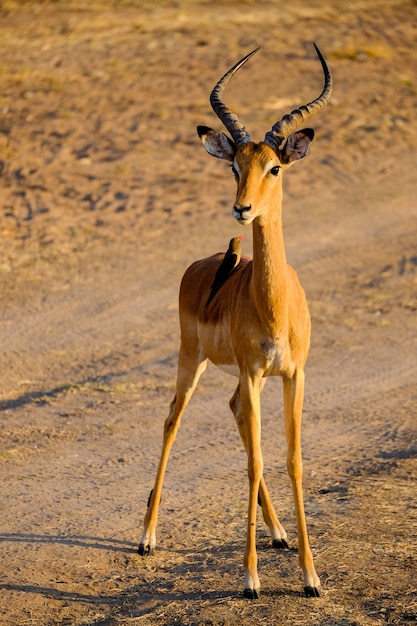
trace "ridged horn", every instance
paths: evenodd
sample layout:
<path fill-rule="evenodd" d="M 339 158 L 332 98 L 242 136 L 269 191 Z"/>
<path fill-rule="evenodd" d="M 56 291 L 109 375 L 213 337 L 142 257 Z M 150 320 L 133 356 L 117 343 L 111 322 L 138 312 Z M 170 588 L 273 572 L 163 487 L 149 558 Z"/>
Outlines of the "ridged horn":
<path fill-rule="evenodd" d="M 223 92 L 232 77 L 259 49 L 258 47 L 240 60 L 219 80 L 213 89 L 210 96 L 210 102 L 213 110 L 230 133 L 234 141 L 237 146 L 246 143 L 250 140 L 250 136 L 235 114 L 231 112 L 229 108 L 222 102 Z"/>
<path fill-rule="evenodd" d="M 324 74 L 324 87 L 320 96 L 308 104 L 304 105 L 299 108 L 292 111 L 289 115 L 285 115 L 280 121 L 274 124 L 271 130 L 265 136 L 265 142 L 275 150 L 279 149 L 280 145 L 289 135 L 309 118 L 314 115 L 325 106 L 326 106 L 330 99 L 333 84 L 331 72 L 324 57 L 314 42 L 314 46 L 322 66 Z"/>

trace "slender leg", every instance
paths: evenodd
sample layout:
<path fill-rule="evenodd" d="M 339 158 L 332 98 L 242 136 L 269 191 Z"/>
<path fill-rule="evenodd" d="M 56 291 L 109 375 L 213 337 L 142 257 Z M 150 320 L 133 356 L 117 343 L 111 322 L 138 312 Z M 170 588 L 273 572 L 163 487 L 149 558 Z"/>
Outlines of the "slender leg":
<path fill-rule="evenodd" d="M 260 442 L 261 436 L 260 405 L 260 387 L 261 379 L 242 375 L 240 383 L 240 396 L 242 407 L 248 463 L 249 495 L 246 544 L 244 556 L 245 581 L 244 588 L 244 596 L 249 599 L 257 599 L 260 595 L 260 583 L 257 571 L 256 532 L 256 520 L 258 496 L 263 470 L 263 462 Z"/>
<path fill-rule="evenodd" d="M 144 530 L 138 550 L 140 555 L 152 554 L 156 545 L 156 529 L 159 506 L 161 499 L 163 482 L 170 451 L 175 439 L 180 423 L 181 417 L 195 389 L 199 379 L 207 364 L 207 359 L 200 351 L 194 350 L 192 355 L 181 345 L 178 364 L 176 394 L 170 406 L 170 411 L 164 425 L 163 446 L 154 486 L 149 499 L 147 512 L 144 521 Z"/>
<path fill-rule="evenodd" d="M 303 500 L 302 483 L 301 427 L 302 408 L 304 391 L 304 370 L 297 370 L 293 378 L 284 378 L 284 415 L 288 449 L 287 456 L 287 468 L 291 481 L 296 512 L 299 547 L 299 556 L 300 564 L 304 574 L 304 589 L 307 596 L 320 597 L 320 581 L 315 570 L 308 538 Z"/>
<path fill-rule="evenodd" d="M 263 518 L 271 533 L 272 543 L 273 547 L 278 549 L 283 548 L 289 548 L 286 531 L 280 523 L 273 506 L 264 478 L 262 477 L 260 483 L 258 501 L 262 509 Z M 248 450 L 244 425 L 240 395 L 240 385 L 238 385 L 230 402 L 230 407 L 234 415 L 239 431 L 240 435 L 246 451 Z M 263 378 L 260 385 L 260 393 L 266 382 L 266 378 Z"/>

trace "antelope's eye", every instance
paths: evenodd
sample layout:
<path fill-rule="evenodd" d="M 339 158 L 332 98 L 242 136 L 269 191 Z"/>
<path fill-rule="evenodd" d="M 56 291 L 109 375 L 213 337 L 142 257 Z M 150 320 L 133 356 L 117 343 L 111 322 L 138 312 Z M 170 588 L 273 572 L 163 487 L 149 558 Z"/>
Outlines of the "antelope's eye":
<path fill-rule="evenodd" d="M 279 166 L 275 166 L 271 168 L 270 173 L 274 176 L 278 176 L 280 168 Z"/>

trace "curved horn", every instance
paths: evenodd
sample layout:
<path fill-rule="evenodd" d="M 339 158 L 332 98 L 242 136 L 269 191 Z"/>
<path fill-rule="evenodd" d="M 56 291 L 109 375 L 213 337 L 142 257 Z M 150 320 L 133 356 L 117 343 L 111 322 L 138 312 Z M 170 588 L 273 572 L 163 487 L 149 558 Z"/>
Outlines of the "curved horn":
<path fill-rule="evenodd" d="M 213 89 L 210 96 L 210 102 L 213 109 L 216 114 L 230 133 L 237 146 L 238 145 L 246 143 L 250 140 L 250 135 L 239 121 L 237 116 L 229 110 L 229 108 L 222 102 L 222 98 L 224 90 L 231 78 L 243 65 L 251 57 L 259 50 L 259 46 L 240 60 L 219 80 Z"/>
<path fill-rule="evenodd" d="M 319 97 L 310 103 L 292 111 L 289 115 L 285 115 L 282 120 L 274 124 L 271 130 L 265 136 L 265 142 L 275 150 L 279 149 L 282 142 L 298 127 L 305 121 L 316 113 L 326 105 L 329 101 L 332 90 L 333 83 L 331 73 L 326 61 L 316 44 L 313 44 L 321 63 L 323 70 L 325 79 L 323 91 Z"/>

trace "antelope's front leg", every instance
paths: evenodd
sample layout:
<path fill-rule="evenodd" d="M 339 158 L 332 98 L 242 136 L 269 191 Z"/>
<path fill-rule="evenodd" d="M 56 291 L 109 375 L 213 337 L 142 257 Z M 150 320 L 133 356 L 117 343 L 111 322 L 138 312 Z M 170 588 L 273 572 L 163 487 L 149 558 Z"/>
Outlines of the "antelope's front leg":
<path fill-rule="evenodd" d="M 260 597 L 260 583 L 257 571 L 256 532 L 256 521 L 259 487 L 263 472 L 263 462 L 260 442 L 261 438 L 260 403 L 260 378 L 252 379 L 248 377 L 244 380 L 241 379 L 241 397 L 247 445 L 249 489 L 249 496 L 246 544 L 244 558 L 245 577 L 244 590 L 244 597 L 250 599 L 256 599 Z"/>
<path fill-rule="evenodd" d="M 284 412 L 288 451 L 287 452 L 287 469 L 291 481 L 296 512 L 299 548 L 299 560 L 304 576 L 304 590 L 307 597 L 320 597 L 320 581 L 315 569 L 309 542 L 303 501 L 302 476 L 301 433 L 301 420 L 304 391 L 304 374 L 303 370 L 298 370 L 292 379 L 284 378 Z"/>

